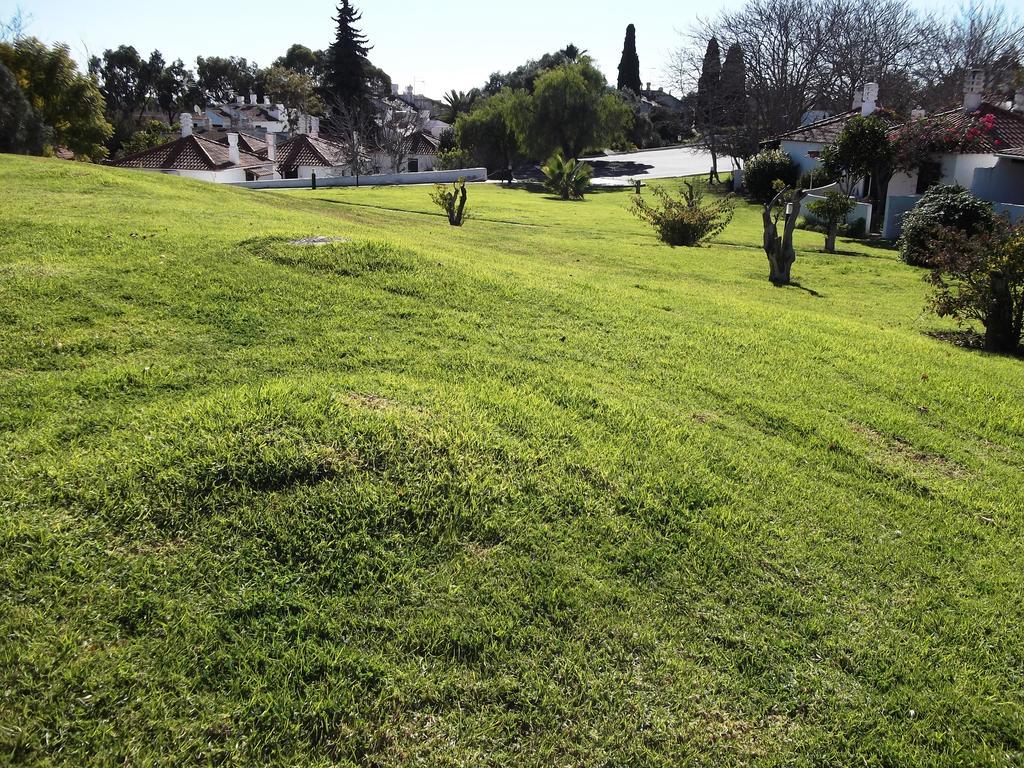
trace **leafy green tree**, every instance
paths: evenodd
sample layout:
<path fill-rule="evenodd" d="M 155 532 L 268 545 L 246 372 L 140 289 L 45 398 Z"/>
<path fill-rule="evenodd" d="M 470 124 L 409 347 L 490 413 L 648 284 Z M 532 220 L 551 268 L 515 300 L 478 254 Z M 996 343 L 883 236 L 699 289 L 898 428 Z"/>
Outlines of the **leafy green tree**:
<path fill-rule="evenodd" d="M 835 142 L 822 152 L 822 165 L 827 177 L 839 179 L 840 189 L 849 196 L 858 183 L 868 177 L 872 178 L 871 197 L 873 205 L 873 222 L 868 222 L 874 229 L 880 224 L 884 217 L 888 186 L 895 170 L 896 158 L 896 148 L 889 137 L 889 125 L 877 115 L 866 116 L 856 116 L 848 122 Z"/>
<path fill-rule="evenodd" d="M 234 95 L 246 95 L 254 91 L 259 71 L 258 66 L 241 57 L 197 57 L 197 84 L 209 102 L 223 103 L 231 100 Z"/>
<path fill-rule="evenodd" d="M 618 70 L 618 90 L 628 89 L 639 95 L 642 90 L 639 59 L 636 46 L 636 30 L 634 25 L 630 24 L 627 28 L 623 51 Z"/>
<path fill-rule="evenodd" d="M 823 200 L 813 202 L 808 205 L 809 212 L 817 219 L 823 223 L 826 229 L 825 249 L 826 253 L 835 253 L 836 240 L 840 227 L 854 207 L 856 203 L 840 190 L 830 190 Z"/>
<path fill-rule="evenodd" d="M 67 147 L 81 160 L 98 160 L 107 156 L 106 142 L 112 134 L 113 128 L 106 119 L 103 97 L 94 81 L 79 71 L 66 45 L 59 44 L 51 48 L 35 38 L 25 37 L 12 43 L 0 43 L 0 62 L 11 72 L 32 108 L 47 130 L 47 147 Z"/>
<path fill-rule="evenodd" d="M 156 81 L 155 90 L 156 100 L 163 113 L 167 115 L 169 123 L 174 122 L 176 115 L 183 111 L 191 111 L 194 106 L 205 106 L 205 99 L 196 81 L 193 73 L 187 69 L 182 61 L 179 59 L 166 66 Z"/>
<path fill-rule="evenodd" d="M 275 66 L 261 72 L 259 84 L 264 94 L 275 103 L 285 104 L 288 108 L 302 111 L 307 114 L 321 114 L 324 110 L 324 105 L 319 96 L 314 82 L 310 76 L 279 66 Z"/>
<path fill-rule="evenodd" d="M 712 167 L 710 172 L 709 181 L 721 182 L 718 172 L 718 134 L 724 121 L 722 91 L 721 92 L 722 66 L 719 44 L 716 38 L 712 37 L 707 46 L 698 83 L 697 96 L 697 124 L 703 136 L 712 157 Z"/>
<path fill-rule="evenodd" d="M 7 67 L 0 63 L 0 153 L 21 154 L 43 154 L 44 132 L 42 124 L 19 85 L 14 76 Z"/>
<path fill-rule="evenodd" d="M 145 128 L 134 133 L 120 148 L 118 156 L 126 156 L 165 144 L 174 138 L 176 131 L 175 126 L 170 126 L 160 121 L 152 120 Z"/>
<path fill-rule="evenodd" d="M 558 195 L 563 201 L 574 200 L 582 200 L 590 187 L 593 170 L 589 165 L 572 158 L 566 159 L 559 150 L 542 166 L 541 170 L 545 178 L 544 185 L 551 193 Z"/>
<path fill-rule="evenodd" d="M 279 58 L 274 62 L 273 66 L 285 68 L 306 76 L 310 78 L 319 86 L 321 83 L 327 68 L 327 52 L 320 50 L 315 51 L 304 45 L 296 43 L 289 47 L 285 55 Z"/>
<path fill-rule="evenodd" d="M 545 73 L 537 80 L 525 129 L 521 133 L 523 142 L 534 157 L 544 157 L 557 150 L 570 158 L 578 158 L 586 149 L 610 145 L 623 140 L 633 120 L 632 111 L 617 92 L 610 91 L 603 75 L 588 59 L 576 64 L 565 64 Z"/>
<path fill-rule="evenodd" d="M 580 49 L 572 43 L 565 48 L 556 52 L 543 55 L 540 59 L 528 61 L 511 72 L 507 73 L 493 73 L 483 89 L 484 94 L 493 95 L 506 88 L 513 90 L 524 90 L 532 95 L 537 80 L 542 74 L 565 64 L 576 64 L 587 60 L 587 51 Z"/>
<path fill-rule="evenodd" d="M 510 169 L 521 154 L 521 118 L 528 114 L 530 98 L 526 92 L 506 89 L 480 103 L 474 111 L 459 118 L 455 127 L 458 145 L 473 154 L 475 161 L 490 169 Z"/>
<path fill-rule="evenodd" d="M 336 100 L 343 104 L 350 106 L 363 102 L 369 95 L 366 64 L 368 54 L 371 49 L 365 36 L 357 27 L 363 15 L 347 0 L 341 0 L 335 20 L 337 28 L 335 40 L 329 49 L 327 71 L 325 79 L 325 90 L 329 95 L 331 100 Z"/>
<path fill-rule="evenodd" d="M 105 100 L 107 118 L 114 127 L 114 133 L 109 143 L 110 151 L 115 151 L 136 132 L 138 123 L 157 92 L 158 85 L 165 68 L 164 56 L 158 51 L 154 51 L 148 59 L 143 59 L 134 47 L 122 45 L 115 49 L 107 49 L 101 57 L 91 57 L 89 64 L 89 73 L 98 83 Z"/>

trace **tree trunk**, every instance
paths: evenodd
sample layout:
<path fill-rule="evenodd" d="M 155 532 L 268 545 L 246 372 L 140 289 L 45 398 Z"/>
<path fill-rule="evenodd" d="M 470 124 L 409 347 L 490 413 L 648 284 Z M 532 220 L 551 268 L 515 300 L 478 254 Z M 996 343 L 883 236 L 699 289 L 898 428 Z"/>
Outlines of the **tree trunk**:
<path fill-rule="evenodd" d="M 709 150 L 712 156 L 712 167 L 709 176 L 709 185 L 712 183 L 720 183 L 720 179 L 718 171 L 718 150 L 716 140 L 715 132 L 712 128 L 708 144 Z"/>
<path fill-rule="evenodd" d="M 779 287 L 791 284 L 791 268 L 797 257 L 793 245 L 793 236 L 797 220 L 800 213 L 800 203 L 807 193 L 803 190 L 795 190 L 791 197 L 792 211 L 785 218 L 783 236 L 778 235 L 777 224 L 773 216 L 774 207 L 785 193 L 781 192 L 763 209 L 764 239 L 764 247 L 770 266 L 770 282 Z"/>
<path fill-rule="evenodd" d="M 831 254 L 835 254 L 836 241 L 838 233 L 838 223 L 830 223 L 826 234 L 825 247 L 825 251 Z"/>
<path fill-rule="evenodd" d="M 1003 274 L 998 273 L 991 275 L 991 301 L 985 322 L 986 331 L 985 338 L 985 346 L 988 350 L 998 352 L 1016 352 L 1020 342 L 1019 333 L 1014 327 L 1013 308 L 1013 300 L 1008 279 Z"/>

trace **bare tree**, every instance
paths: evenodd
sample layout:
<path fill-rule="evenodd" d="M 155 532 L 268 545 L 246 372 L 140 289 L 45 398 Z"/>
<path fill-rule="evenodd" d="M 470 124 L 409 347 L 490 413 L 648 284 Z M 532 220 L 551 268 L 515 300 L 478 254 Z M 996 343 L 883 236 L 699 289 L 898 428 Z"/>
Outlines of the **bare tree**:
<path fill-rule="evenodd" d="M 411 109 L 402 109 L 386 104 L 384 108 L 378 115 L 376 119 L 377 144 L 382 154 L 386 156 L 394 172 L 399 173 L 408 156 L 413 137 L 424 128 L 425 121 L 418 111 Z"/>
<path fill-rule="evenodd" d="M 1019 15 L 1012 13 L 1000 4 L 984 4 L 973 0 L 961 6 L 958 14 L 949 20 L 930 15 L 924 22 L 927 43 L 923 48 L 923 59 L 914 74 L 919 82 L 920 104 L 926 108 L 937 108 L 957 102 L 961 96 L 963 83 L 967 72 L 974 69 L 986 71 L 988 78 L 987 88 L 994 91 L 1011 92 L 1018 84 L 1024 47 L 1024 25 Z"/>
<path fill-rule="evenodd" d="M 997 1 L 970 0 L 952 17 L 925 14 L 915 8 L 911 0 L 747 0 L 742 6 L 696 22 L 684 36 L 683 45 L 669 57 L 665 73 L 683 93 L 693 88 L 706 42 L 713 35 L 723 44 L 739 43 L 744 50 L 751 115 L 749 123 L 762 139 L 797 126 L 807 110 L 824 109 L 834 113 L 850 109 L 857 91 L 868 82 L 880 83 L 883 106 L 905 115 L 917 105 L 934 110 L 959 103 L 966 73 L 973 69 L 985 70 L 989 77 L 988 88 L 1007 98 L 1022 82 L 1021 58 L 1024 53 L 1024 22 Z"/>
<path fill-rule="evenodd" d="M 374 143 L 374 110 L 372 102 L 345 102 L 334 95 L 328 101 L 327 117 L 324 124 L 327 133 L 335 137 L 345 149 L 345 157 L 350 172 L 355 178 L 358 187 L 359 177 L 370 169 L 366 157 L 366 148 Z"/>
<path fill-rule="evenodd" d="M 6 21 L 0 20 L 0 42 L 15 41 L 25 36 L 25 33 L 32 20 L 32 15 L 23 11 L 20 5 L 17 5 L 12 16 Z"/>

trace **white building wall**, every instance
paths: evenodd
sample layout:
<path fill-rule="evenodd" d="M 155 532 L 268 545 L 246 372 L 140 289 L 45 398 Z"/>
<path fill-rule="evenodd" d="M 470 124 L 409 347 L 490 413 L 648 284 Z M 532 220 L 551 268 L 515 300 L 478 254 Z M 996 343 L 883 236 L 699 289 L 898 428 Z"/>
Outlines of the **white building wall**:
<path fill-rule="evenodd" d="M 976 172 L 975 183 L 979 190 L 976 194 L 994 202 L 1018 205 L 1024 204 L 1024 160 L 1018 161 L 1005 158 L 1000 158 L 994 167 L 986 169 L 980 169 Z"/>
<path fill-rule="evenodd" d="M 792 159 L 800 169 L 801 175 L 820 168 L 820 160 L 809 156 L 811 152 L 819 153 L 824 149 L 825 145 L 820 143 L 802 142 L 783 140 L 780 144 L 780 149 L 791 157 Z"/>

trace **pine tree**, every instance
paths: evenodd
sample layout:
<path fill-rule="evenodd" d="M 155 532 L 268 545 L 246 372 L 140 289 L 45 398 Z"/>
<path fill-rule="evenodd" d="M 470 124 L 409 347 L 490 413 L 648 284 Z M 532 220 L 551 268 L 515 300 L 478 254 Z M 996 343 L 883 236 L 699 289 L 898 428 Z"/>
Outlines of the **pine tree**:
<path fill-rule="evenodd" d="M 636 32 L 634 24 L 630 24 L 627 28 L 623 51 L 618 70 L 618 89 L 622 90 L 628 88 L 637 94 L 641 93 L 642 87 L 639 60 L 636 45 Z"/>
<path fill-rule="evenodd" d="M 372 47 L 367 45 L 367 39 L 356 26 L 362 17 L 360 12 L 355 9 L 348 0 L 341 0 L 334 20 L 338 26 L 335 42 L 331 45 L 328 56 L 328 71 L 326 79 L 326 89 L 330 98 L 350 107 L 360 104 L 368 95 L 367 74 L 367 56 Z"/>
<path fill-rule="evenodd" d="M 721 95 L 722 67 L 719 44 L 716 38 L 712 37 L 708 44 L 698 82 L 697 97 L 697 121 L 712 156 L 712 167 L 710 172 L 709 181 L 720 181 L 717 167 L 718 143 L 718 134 L 722 121 L 722 100 Z"/>
<path fill-rule="evenodd" d="M 722 122 L 729 127 L 738 127 L 746 124 L 748 109 L 746 89 L 746 74 L 743 49 L 739 43 L 734 43 L 728 50 L 722 70 L 720 87 L 722 108 Z"/>

